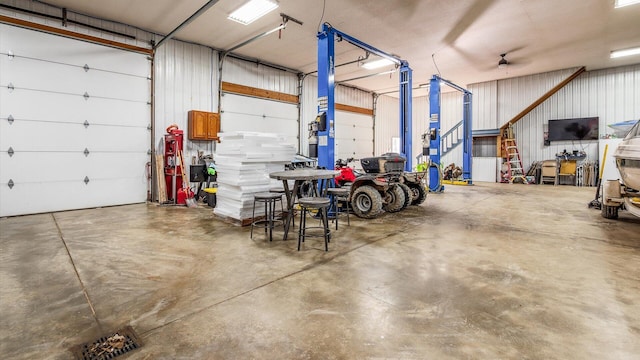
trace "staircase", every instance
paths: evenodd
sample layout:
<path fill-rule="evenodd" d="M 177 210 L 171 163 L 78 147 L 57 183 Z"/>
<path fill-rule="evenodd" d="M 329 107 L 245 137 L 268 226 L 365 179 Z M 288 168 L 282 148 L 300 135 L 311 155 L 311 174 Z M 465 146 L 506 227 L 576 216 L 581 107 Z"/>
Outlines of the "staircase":
<path fill-rule="evenodd" d="M 463 142 L 463 138 L 464 134 L 462 125 L 464 121 L 460 121 L 449 130 L 441 135 L 441 157 L 445 156 L 448 153 Z"/>
<path fill-rule="evenodd" d="M 513 183 L 515 179 L 520 179 L 524 184 L 528 183 L 524 172 L 522 163 L 521 159 L 515 139 L 511 138 L 503 138 L 502 143 L 502 154 L 506 159 L 507 169 L 506 173 L 502 175 L 501 182 L 507 183 Z"/>

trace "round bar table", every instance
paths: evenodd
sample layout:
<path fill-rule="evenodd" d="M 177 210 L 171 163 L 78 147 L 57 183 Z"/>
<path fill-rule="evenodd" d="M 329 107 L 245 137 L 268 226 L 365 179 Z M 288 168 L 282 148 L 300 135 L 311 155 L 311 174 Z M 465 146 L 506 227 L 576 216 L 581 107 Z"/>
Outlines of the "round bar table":
<path fill-rule="evenodd" d="M 295 198 L 302 183 L 306 181 L 312 181 L 314 189 L 317 189 L 318 180 L 331 179 L 335 178 L 340 172 L 335 170 L 307 169 L 297 169 L 295 170 L 291 170 L 274 172 L 269 174 L 270 178 L 282 180 L 287 200 L 287 206 L 288 210 L 287 219 L 284 226 L 284 235 L 283 239 L 286 240 L 288 236 L 289 227 L 293 217 L 293 209 L 295 202 Z M 290 191 L 288 181 L 292 180 L 294 181 L 294 185 L 292 191 Z"/>

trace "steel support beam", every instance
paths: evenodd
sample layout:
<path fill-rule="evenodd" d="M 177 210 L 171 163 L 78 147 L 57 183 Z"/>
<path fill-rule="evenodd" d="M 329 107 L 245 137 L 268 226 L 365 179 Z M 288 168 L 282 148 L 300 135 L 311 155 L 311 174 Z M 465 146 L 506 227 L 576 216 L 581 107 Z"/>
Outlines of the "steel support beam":
<path fill-rule="evenodd" d="M 399 95 L 400 109 L 399 117 L 400 121 L 400 153 L 406 158 L 405 171 L 410 172 L 412 169 L 412 117 L 412 71 L 407 62 L 403 60 L 400 69 L 400 91 Z"/>
<path fill-rule="evenodd" d="M 327 24 L 323 24 L 322 32 L 318 34 L 318 113 L 326 112 L 326 128 L 322 131 L 318 131 L 318 167 L 329 169 L 333 169 L 335 161 L 335 132 L 334 127 L 335 111 L 335 33 Z"/>
<path fill-rule="evenodd" d="M 189 24 L 217 3 L 220 0 L 210 0 L 205 4 L 198 10 L 172 31 L 158 42 L 154 47 L 155 50 L 162 45 L 166 41 L 172 38 L 176 33 Z"/>
<path fill-rule="evenodd" d="M 429 103 L 430 105 L 430 123 L 429 127 L 431 136 L 430 138 L 429 159 L 432 164 L 428 169 L 429 175 L 429 192 L 436 192 L 441 191 L 442 187 L 440 182 L 440 172 L 439 168 L 441 160 L 441 143 L 440 130 L 441 126 L 440 117 L 440 81 L 438 76 L 434 75 L 430 81 Z"/>
<path fill-rule="evenodd" d="M 318 166 L 330 169 L 334 168 L 335 158 L 335 73 L 335 39 L 343 40 L 367 52 L 389 60 L 400 67 L 400 126 L 401 152 L 407 159 L 405 169 L 410 172 L 412 168 L 412 104 L 412 71 L 407 61 L 401 59 L 394 55 L 382 51 L 334 28 L 325 22 L 322 27 L 322 31 L 318 33 L 318 113 L 326 113 L 326 129 L 318 131 Z"/>
<path fill-rule="evenodd" d="M 436 75 L 433 75 L 430 84 L 430 129 L 435 135 L 430 142 L 430 160 L 434 165 L 429 168 L 429 190 L 433 192 L 441 191 L 441 187 L 438 168 L 441 161 L 441 139 L 440 135 L 441 125 L 441 110 L 440 106 L 441 94 L 441 85 L 447 85 L 458 91 L 462 92 L 463 98 L 463 175 L 463 179 L 470 185 L 472 180 L 472 147 L 473 143 L 472 132 L 472 93 L 466 89 Z"/>

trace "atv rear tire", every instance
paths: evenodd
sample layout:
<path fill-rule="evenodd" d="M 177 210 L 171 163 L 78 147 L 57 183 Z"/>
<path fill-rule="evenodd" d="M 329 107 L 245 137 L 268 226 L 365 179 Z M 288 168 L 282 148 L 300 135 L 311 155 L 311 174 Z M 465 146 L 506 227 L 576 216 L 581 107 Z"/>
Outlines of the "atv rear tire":
<path fill-rule="evenodd" d="M 413 194 L 411 190 L 408 185 L 404 184 L 398 184 L 398 185 L 403 191 L 405 196 L 405 200 L 401 210 L 403 210 L 409 206 L 412 202 L 413 199 L 412 194 Z"/>
<path fill-rule="evenodd" d="M 378 216 L 382 213 L 382 196 L 374 187 L 367 185 L 363 185 L 354 190 L 351 196 L 351 207 L 353 211 L 358 217 L 368 219 L 376 218 Z"/>
<path fill-rule="evenodd" d="M 419 184 L 413 184 L 413 183 L 408 185 L 411 190 L 412 194 L 412 200 L 411 205 L 418 205 L 422 204 L 425 200 L 427 196 L 427 192 L 425 188 L 422 184 L 418 183 Z"/>
<path fill-rule="evenodd" d="M 404 191 L 398 185 L 390 186 L 385 195 L 385 199 L 383 207 L 384 210 L 391 213 L 397 212 L 402 210 L 405 202 L 405 198 Z"/>

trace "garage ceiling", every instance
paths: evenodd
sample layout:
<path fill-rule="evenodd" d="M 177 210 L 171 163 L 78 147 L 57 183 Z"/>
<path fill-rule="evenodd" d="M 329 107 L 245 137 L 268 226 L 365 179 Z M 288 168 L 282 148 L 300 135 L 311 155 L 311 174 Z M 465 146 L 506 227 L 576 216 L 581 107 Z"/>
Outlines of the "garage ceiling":
<path fill-rule="evenodd" d="M 442 77 L 462 85 L 479 82 L 538 73 L 584 65 L 590 70 L 640 63 L 640 56 L 610 59 L 609 54 L 612 50 L 640 46 L 640 4 L 614 9 L 614 0 L 310 0 L 279 0 L 279 8 L 248 26 L 227 19 L 228 14 L 246 1 L 219 0 L 214 6 L 176 34 L 176 38 L 221 49 L 228 49 L 256 35 L 277 27 L 282 21 L 280 12 L 304 22 L 303 26 L 290 22 L 280 36 L 274 33 L 239 49 L 235 53 L 304 72 L 316 71 L 317 45 L 316 33 L 320 22 L 329 22 L 336 28 L 384 51 L 398 55 L 409 62 L 414 71 L 413 80 L 415 86 L 426 82 L 439 70 Z M 99 1 L 73 0 L 48 0 L 47 3 L 80 13 L 128 24 L 160 34 L 168 34 L 208 1 L 202 0 L 121 0 Z M 398 74 L 394 74 L 349 81 L 352 85 L 380 93 L 397 90 Z M 392 69 L 392 67 L 367 71 L 355 64 L 338 68 L 335 80 L 349 79 Z M 336 44 L 337 64 L 355 60 L 365 53 L 344 42 Z M 497 67 L 502 52 L 510 63 L 504 70 Z"/>

